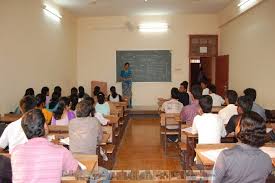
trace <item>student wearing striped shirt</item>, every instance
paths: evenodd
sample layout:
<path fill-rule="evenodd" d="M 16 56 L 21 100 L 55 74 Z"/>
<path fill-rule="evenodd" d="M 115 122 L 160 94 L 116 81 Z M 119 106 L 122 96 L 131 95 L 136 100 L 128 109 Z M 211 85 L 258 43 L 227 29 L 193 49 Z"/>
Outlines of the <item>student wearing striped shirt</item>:
<path fill-rule="evenodd" d="M 26 136 L 29 140 L 25 144 L 17 145 L 13 150 L 11 154 L 12 174 L 13 183 L 20 183 L 24 182 L 33 183 L 60 183 L 63 171 L 70 172 L 75 172 L 78 168 L 78 163 L 73 157 L 71 152 L 62 146 L 56 145 L 50 142 L 45 138 L 45 134 L 47 127 L 44 116 L 40 109 L 34 109 L 26 113 L 25 113 L 22 119 L 21 125 Z"/>

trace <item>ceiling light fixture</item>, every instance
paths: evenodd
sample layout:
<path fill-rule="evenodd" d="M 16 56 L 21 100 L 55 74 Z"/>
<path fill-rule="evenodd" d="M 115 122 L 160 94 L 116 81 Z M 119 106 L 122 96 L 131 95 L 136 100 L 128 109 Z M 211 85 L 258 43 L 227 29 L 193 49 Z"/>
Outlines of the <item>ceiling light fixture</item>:
<path fill-rule="evenodd" d="M 141 25 L 140 23 L 138 27 L 140 32 L 167 32 L 168 30 L 168 24 L 166 23 L 142 23 Z"/>
<path fill-rule="evenodd" d="M 240 0 L 240 4 L 239 2 L 238 6 L 240 9 L 244 9 L 250 6 L 256 2 L 256 0 Z"/>
<path fill-rule="evenodd" d="M 48 5 L 44 5 L 43 8 L 47 14 L 55 19 L 57 18 L 60 19 L 62 18 L 62 15 L 58 12 L 59 11 L 55 9 Z"/>

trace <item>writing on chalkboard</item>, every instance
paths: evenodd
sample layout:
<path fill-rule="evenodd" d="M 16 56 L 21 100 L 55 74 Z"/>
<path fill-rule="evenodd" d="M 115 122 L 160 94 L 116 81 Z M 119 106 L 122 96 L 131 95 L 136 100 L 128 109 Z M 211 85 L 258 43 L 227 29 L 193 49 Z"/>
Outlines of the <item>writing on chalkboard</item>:
<path fill-rule="evenodd" d="M 168 50 L 132 50 L 130 51 L 117 51 L 116 54 L 116 74 L 117 82 L 121 81 L 120 80 L 120 73 L 123 68 L 123 67 L 126 62 L 130 63 L 130 67 L 132 71 L 132 78 L 133 82 L 171 82 L 171 52 Z"/>

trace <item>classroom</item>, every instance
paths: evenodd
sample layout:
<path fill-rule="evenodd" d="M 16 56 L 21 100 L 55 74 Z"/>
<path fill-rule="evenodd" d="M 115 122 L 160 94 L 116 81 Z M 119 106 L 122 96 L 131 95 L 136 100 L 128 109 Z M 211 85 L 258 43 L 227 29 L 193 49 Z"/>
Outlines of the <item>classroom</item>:
<path fill-rule="evenodd" d="M 275 182 L 275 96 L 274 92 L 275 64 L 273 57 L 275 49 L 275 0 L 23 0 L 0 0 L 0 61 L 1 65 L 0 80 L 0 183 L 13 182 L 56 182 L 69 183 L 104 182 Z"/>

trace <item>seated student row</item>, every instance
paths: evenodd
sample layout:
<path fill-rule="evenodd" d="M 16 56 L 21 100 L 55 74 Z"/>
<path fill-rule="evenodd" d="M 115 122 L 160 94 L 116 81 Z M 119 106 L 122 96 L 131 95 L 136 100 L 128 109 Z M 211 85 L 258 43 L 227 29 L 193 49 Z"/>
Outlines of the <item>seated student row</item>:
<path fill-rule="evenodd" d="M 47 125 L 42 111 L 36 107 L 36 101 L 34 97 L 30 96 L 25 96 L 20 102 L 20 107 L 24 113 L 23 117 L 9 125 L 5 130 L 0 139 L 0 152 L 8 145 L 11 155 L 13 178 L 13 182 L 30 181 L 38 182 L 49 181 L 49 175 L 51 175 L 51 179 L 54 183 L 59 181 L 63 171 L 76 171 L 77 167 L 77 163 L 72 157 L 71 153 L 64 148 L 55 145 L 49 142 L 45 137 L 47 134 Z M 69 124 L 70 151 L 75 153 L 96 154 L 96 147 L 102 138 L 102 128 L 97 118 L 93 117 L 94 111 L 93 105 L 91 101 L 85 99 L 78 103 L 76 107 L 76 116 Z"/>

